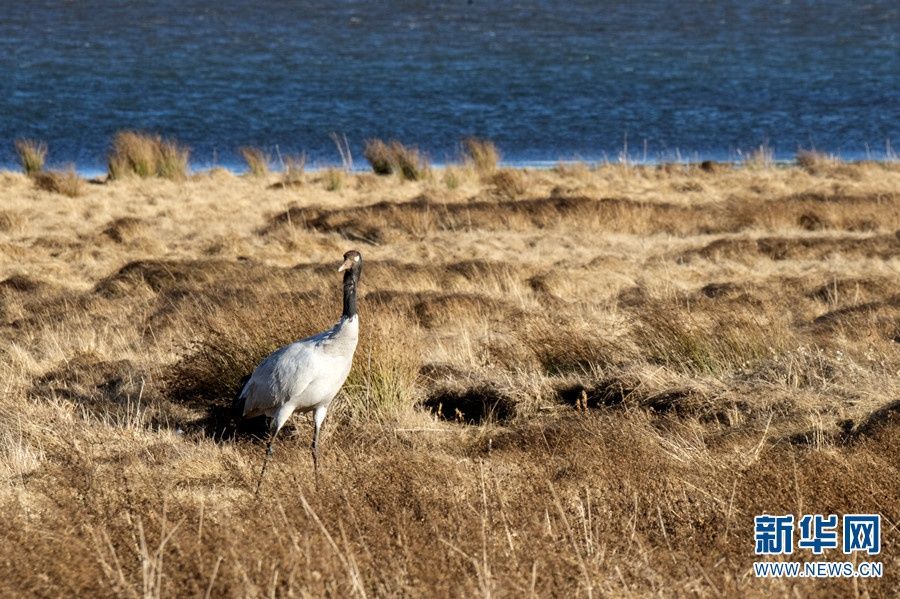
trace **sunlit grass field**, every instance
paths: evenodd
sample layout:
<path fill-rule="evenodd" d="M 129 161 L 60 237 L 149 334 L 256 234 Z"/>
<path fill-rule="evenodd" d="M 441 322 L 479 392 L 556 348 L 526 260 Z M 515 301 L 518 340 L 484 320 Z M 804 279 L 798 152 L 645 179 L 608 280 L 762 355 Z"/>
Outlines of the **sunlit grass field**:
<path fill-rule="evenodd" d="M 900 584 L 900 173 L 897 162 L 851 164 L 808 154 L 789 167 L 754 159 L 739 165 L 563 165 L 547 170 L 504 169 L 479 153 L 480 159 L 439 169 L 418 163 L 415 178 L 398 166 L 390 175 L 295 168 L 288 178 L 259 154 L 255 174 L 240 176 L 221 169 L 169 178 L 131 176 L 120 162 L 114 181 L 79 182 L 78 194 L 64 194 L 20 173 L 0 172 L 0 594 L 52 596 L 591 596 L 892 596 Z M 299 413 L 281 438 L 258 499 L 253 493 L 265 445 L 249 434 L 232 435 L 227 408 L 242 379 L 269 350 L 331 325 L 340 315 L 340 256 L 353 248 L 365 257 L 360 290 L 361 338 L 352 372 L 325 425 L 320 487 L 315 489 L 309 450 L 311 422 Z M 883 579 L 759 580 L 753 577 L 753 516 L 761 514 L 881 513 Z M 188 156 L 173 145 L 175 170 Z"/>

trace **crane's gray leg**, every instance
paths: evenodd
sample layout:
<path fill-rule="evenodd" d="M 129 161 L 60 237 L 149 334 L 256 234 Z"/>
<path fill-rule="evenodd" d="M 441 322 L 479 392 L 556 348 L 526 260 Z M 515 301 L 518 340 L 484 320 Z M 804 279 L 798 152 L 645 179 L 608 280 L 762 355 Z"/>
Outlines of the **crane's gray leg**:
<path fill-rule="evenodd" d="M 321 428 L 326 416 L 327 411 L 327 407 L 318 407 L 314 413 L 314 436 L 312 446 L 312 453 L 314 468 L 315 482 L 317 489 L 319 480 L 318 471 L 318 444 Z"/>
<path fill-rule="evenodd" d="M 277 433 L 277 431 L 273 431 L 270 435 L 264 460 L 255 491 L 255 496 L 258 496 L 265 473 L 270 459 L 274 452 L 273 447 L 274 440 Z"/>
<path fill-rule="evenodd" d="M 279 414 L 271 420 L 270 428 L 271 432 L 268 440 L 266 453 L 257 484 L 255 494 L 258 497 L 262 482 L 270 459 L 274 452 L 273 444 L 278 433 L 283 425 L 286 421 L 289 414 L 284 415 Z"/>

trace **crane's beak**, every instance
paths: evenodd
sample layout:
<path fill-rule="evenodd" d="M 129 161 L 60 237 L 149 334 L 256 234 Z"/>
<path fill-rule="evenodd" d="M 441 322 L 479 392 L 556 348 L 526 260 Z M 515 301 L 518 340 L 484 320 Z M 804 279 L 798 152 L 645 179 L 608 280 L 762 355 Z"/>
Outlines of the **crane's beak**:
<path fill-rule="evenodd" d="M 348 258 L 344 260 L 343 264 L 339 267 L 338 272 L 342 272 L 351 269 L 354 264 L 353 260 Z"/>

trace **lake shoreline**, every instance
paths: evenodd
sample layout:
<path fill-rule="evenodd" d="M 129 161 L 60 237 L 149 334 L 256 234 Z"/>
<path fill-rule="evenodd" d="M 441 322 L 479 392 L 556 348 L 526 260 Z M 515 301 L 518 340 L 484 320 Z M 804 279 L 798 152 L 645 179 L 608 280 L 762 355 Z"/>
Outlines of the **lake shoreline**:
<path fill-rule="evenodd" d="M 689 166 L 697 166 L 706 163 L 720 164 L 738 168 L 748 163 L 748 156 L 718 159 L 707 158 L 657 159 L 630 158 L 626 159 L 578 159 L 502 161 L 497 164 L 499 168 L 515 170 L 550 170 L 559 167 L 584 166 L 588 168 L 596 168 L 604 166 L 659 167 L 668 165 Z M 251 175 L 248 165 L 239 163 L 191 163 L 188 167 L 189 176 L 203 175 L 212 171 L 224 170 L 236 176 Z M 80 167 L 75 163 L 60 163 L 55 161 L 48 164 L 46 171 L 73 170 L 77 175 L 89 180 L 103 180 L 109 175 L 108 169 L 97 167 Z M 898 161 L 897 155 L 887 152 L 876 155 L 855 154 L 849 157 L 824 153 L 837 162 L 849 165 L 865 163 L 891 164 Z M 340 162 L 320 162 L 303 167 L 306 173 L 318 174 L 334 169 L 338 169 L 354 175 L 373 172 L 369 164 L 356 162 L 351 168 L 344 168 Z M 797 165 L 796 155 L 767 158 L 767 166 L 783 168 Z M 430 162 L 428 168 L 439 171 L 464 165 L 463 161 Z M 0 164 L 0 174 L 22 172 L 21 166 L 13 163 Z M 271 170 L 276 173 L 282 171 L 283 167 L 277 166 Z"/>

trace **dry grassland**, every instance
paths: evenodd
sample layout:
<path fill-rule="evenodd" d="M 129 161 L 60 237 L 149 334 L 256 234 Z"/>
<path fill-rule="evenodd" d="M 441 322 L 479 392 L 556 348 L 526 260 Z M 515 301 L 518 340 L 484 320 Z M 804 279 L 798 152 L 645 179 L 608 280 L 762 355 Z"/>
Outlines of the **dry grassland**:
<path fill-rule="evenodd" d="M 130 178 L 85 186 L 78 198 L 42 190 L 24 175 L 0 172 L 0 595 L 71 596 L 720 596 L 891 596 L 900 586 L 900 174 L 897 163 L 845 164 L 805 157 L 800 167 L 662 166 L 563 166 L 545 171 L 480 169 L 470 165 L 428 170 L 419 181 L 331 171 L 297 173 L 284 185 L 278 173 L 239 177 L 220 169 L 176 181 Z M 241 380 L 270 349 L 332 324 L 340 313 L 338 263 L 342 252 L 362 250 L 361 339 L 353 371 L 326 424 L 321 487 L 313 485 L 309 420 L 298 414 L 278 446 L 259 500 L 252 496 L 264 446 L 249 434 L 232 434 L 226 409 Z M 759 581 L 752 575 L 754 514 L 882 513 L 884 579 Z"/>

